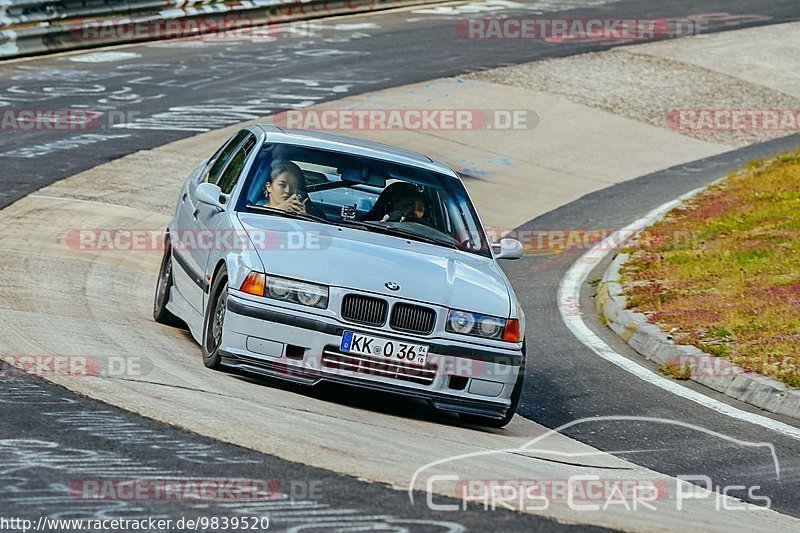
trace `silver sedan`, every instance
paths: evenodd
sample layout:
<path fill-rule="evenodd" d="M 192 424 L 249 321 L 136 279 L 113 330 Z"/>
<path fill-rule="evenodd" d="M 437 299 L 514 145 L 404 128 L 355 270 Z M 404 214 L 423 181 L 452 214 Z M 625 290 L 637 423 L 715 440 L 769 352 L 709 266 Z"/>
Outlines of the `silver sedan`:
<path fill-rule="evenodd" d="M 523 246 L 512 238 L 491 243 L 459 175 L 448 166 L 420 154 L 385 145 L 326 133 L 281 129 L 267 125 L 242 128 L 185 180 L 167 233 L 154 303 L 154 319 L 164 324 L 186 325 L 202 348 L 204 364 L 213 369 L 228 367 L 309 385 L 329 381 L 425 399 L 438 409 L 453 412 L 473 423 L 502 428 L 512 419 L 521 395 L 525 364 L 524 317 L 513 290 L 496 260 L 520 258 Z"/>

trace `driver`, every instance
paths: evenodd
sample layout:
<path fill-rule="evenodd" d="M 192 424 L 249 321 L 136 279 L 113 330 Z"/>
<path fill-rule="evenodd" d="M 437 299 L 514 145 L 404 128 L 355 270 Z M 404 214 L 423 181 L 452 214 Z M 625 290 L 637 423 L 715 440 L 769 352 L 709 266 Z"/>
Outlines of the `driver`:
<path fill-rule="evenodd" d="M 421 195 L 406 195 L 400 197 L 393 202 L 393 211 L 391 211 L 382 218 L 382 222 L 389 221 L 402 221 L 413 218 L 421 221 L 425 214 L 425 204 Z"/>
<path fill-rule="evenodd" d="M 388 186 L 382 193 L 369 213 L 363 219 L 387 222 L 393 222 L 410 220 L 421 223 L 426 211 L 426 207 L 423 194 L 415 185 L 405 182 L 396 182 Z"/>

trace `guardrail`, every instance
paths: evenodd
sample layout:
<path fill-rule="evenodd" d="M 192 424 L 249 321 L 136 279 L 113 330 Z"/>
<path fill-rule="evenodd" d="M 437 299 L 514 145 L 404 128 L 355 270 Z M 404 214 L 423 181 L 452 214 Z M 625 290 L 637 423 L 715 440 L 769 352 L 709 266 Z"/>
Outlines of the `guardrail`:
<path fill-rule="evenodd" d="M 0 27 L 43 22 L 55 22 L 62 19 L 81 18 L 96 18 L 105 16 L 143 13 L 148 11 L 157 12 L 171 7 L 176 8 L 184 7 L 188 4 L 200 4 L 225 3 L 218 0 L 206 0 L 202 2 L 192 2 L 183 0 L 36 0 L 0 0 Z"/>
<path fill-rule="evenodd" d="M 3 59 L 117 44 L 190 36 L 313 18 L 441 2 L 446 0 L 140 0 L 0 0 L 0 59 Z"/>

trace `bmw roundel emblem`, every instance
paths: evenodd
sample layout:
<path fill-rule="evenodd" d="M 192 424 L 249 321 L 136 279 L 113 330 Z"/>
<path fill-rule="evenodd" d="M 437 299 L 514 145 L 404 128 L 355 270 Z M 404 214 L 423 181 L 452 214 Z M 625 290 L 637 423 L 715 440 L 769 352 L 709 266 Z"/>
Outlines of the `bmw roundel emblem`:
<path fill-rule="evenodd" d="M 390 281 L 385 283 L 386 288 L 390 290 L 395 291 L 399 290 L 400 288 L 399 284 L 398 284 L 394 282 Z"/>

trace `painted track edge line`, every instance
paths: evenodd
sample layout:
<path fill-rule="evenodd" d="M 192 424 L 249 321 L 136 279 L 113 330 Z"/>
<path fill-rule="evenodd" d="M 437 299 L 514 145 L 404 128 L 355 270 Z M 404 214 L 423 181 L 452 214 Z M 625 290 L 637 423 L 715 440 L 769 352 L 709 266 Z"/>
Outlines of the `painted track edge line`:
<path fill-rule="evenodd" d="M 580 289 L 590 273 L 611 251 L 616 249 L 631 236 L 663 217 L 668 211 L 705 189 L 707 187 L 700 187 L 654 209 L 641 218 L 615 232 L 589 250 L 573 263 L 560 281 L 557 296 L 558 308 L 563 321 L 577 339 L 599 356 L 642 380 L 690 401 L 729 417 L 763 427 L 800 441 L 800 429 L 762 415 L 747 412 L 688 388 L 652 372 L 643 366 L 617 353 L 601 339 L 587 326 L 582 317 L 580 307 Z"/>

